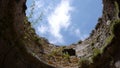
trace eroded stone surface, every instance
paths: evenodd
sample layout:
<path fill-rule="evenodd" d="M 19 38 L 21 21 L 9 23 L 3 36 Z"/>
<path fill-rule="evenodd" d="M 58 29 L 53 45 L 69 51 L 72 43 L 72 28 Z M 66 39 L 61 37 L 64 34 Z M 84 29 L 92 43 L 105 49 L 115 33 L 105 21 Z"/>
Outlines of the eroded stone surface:
<path fill-rule="evenodd" d="M 46 39 L 41 37 L 39 39 L 38 37 L 35 33 L 35 32 L 31 27 L 30 23 L 27 20 L 25 15 L 25 11 L 26 7 L 25 4 L 25 0 L 0 0 L 0 44 L 0 68 L 52 68 L 56 67 L 57 68 L 61 67 L 62 68 L 79 68 L 77 67 L 81 65 L 79 64 L 78 66 L 78 61 L 80 61 L 83 57 L 86 58 L 93 58 L 93 63 L 91 64 L 81 64 L 82 68 L 84 68 L 84 66 L 89 66 L 86 68 L 119 68 L 120 66 L 120 48 L 119 44 L 120 39 L 119 34 L 120 34 L 119 29 L 120 31 L 120 25 L 115 26 L 114 30 L 114 36 L 112 40 L 111 40 L 109 44 L 106 44 L 106 39 L 111 36 L 111 23 L 115 20 L 120 16 L 120 14 L 119 12 L 117 17 L 116 15 L 116 12 L 115 1 L 117 2 L 118 6 L 120 6 L 120 0 L 107 0 L 103 0 L 104 7 L 103 8 L 103 13 L 102 17 L 98 20 L 98 23 L 95 28 L 92 32 L 90 36 L 86 40 L 81 42 L 82 43 L 75 44 L 65 48 L 72 48 L 76 50 L 77 58 L 76 56 L 72 56 L 64 55 L 60 52 L 61 51 L 64 49 L 64 47 L 55 46 L 55 45 L 49 43 Z M 103 48 L 104 45 L 107 45 L 104 49 L 102 53 L 102 54 L 93 53 L 96 52 L 94 51 L 98 52 L 100 51 L 96 49 L 99 49 Z M 58 52 L 54 49 L 59 49 L 59 50 Z M 119 8 L 120 10 L 120 7 L 117 8 Z"/>

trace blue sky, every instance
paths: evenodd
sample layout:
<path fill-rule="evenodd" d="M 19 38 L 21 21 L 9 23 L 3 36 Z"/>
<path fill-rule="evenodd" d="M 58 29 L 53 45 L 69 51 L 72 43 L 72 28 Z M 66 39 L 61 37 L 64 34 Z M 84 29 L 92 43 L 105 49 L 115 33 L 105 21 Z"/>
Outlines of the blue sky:
<path fill-rule="evenodd" d="M 57 45 L 67 45 L 78 42 L 79 40 L 83 40 L 88 37 L 90 33 L 94 28 L 97 23 L 98 18 L 102 16 L 102 1 L 100 0 L 33 0 L 27 0 L 27 6 L 28 8 L 26 12 L 28 18 L 31 12 L 30 10 L 32 9 L 31 6 L 33 4 L 34 4 L 34 8 L 32 16 L 32 18 L 29 18 L 29 21 L 33 23 L 32 24 L 33 28 L 35 28 L 36 32 L 39 36 L 46 37 L 49 41 L 50 42 Z"/>

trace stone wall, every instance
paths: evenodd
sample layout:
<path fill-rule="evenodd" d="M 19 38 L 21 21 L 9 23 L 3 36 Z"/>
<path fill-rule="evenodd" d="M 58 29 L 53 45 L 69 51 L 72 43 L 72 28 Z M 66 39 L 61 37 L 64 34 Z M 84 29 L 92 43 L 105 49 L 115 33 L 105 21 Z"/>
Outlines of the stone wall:
<path fill-rule="evenodd" d="M 37 35 L 30 33 L 28 33 L 28 37 L 29 39 L 26 40 L 26 36 L 25 35 L 27 31 L 25 30 L 31 25 L 26 25 L 25 22 L 26 15 L 25 17 L 26 4 L 25 6 L 26 1 L 24 0 L 0 0 L 0 68 L 54 68 L 45 62 L 40 59 L 41 57 L 39 56 L 38 58 L 39 53 L 45 51 L 43 50 L 48 49 L 48 50 L 50 49 L 44 46 L 46 46 L 50 43 L 43 41 L 42 42 L 44 43 L 37 44 L 39 43 L 35 41 L 34 37 L 30 36 L 29 35 Z M 93 51 L 91 45 L 95 47 L 96 48 L 102 48 L 106 42 L 105 40 L 110 36 L 111 25 L 107 24 L 108 22 L 113 23 L 114 20 L 117 20 L 120 15 L 120 13 L 118 13 L 118 18 L 116 15 L 117 11 L 116 10 L 115 1 L 119 4 L 117 5 L 120 6 L 120 0 L 107 0 L 103 0 L 103 14 L 101 18 L 99 20 L 95 30 L 94 29 L 90 37 L 89 36 L 86 40 L 79 44 L 76 44 L 79 52 L 79 50 L 81 46 L 82 45 L 86 47 L 81 51 L 86 53 L 82 54 L 83 56 L 88 57 L 92 55 L 90 53 L 94 52 Z M 94 61 L 92 64 L 88 65 L 88 68 L 119 68 L 120 66 L 120 48 L 119 43 L 120 39 L 119 34 L 120 36 L 120 25 L 118 24 L 114 26 L 114 37 L 111 41 L 105 48 L 102 54 L 97 56 L 92 60 Z M 34 54 L 34 52 L 38 52 L 38 55 Z M 36 39 L 39 41 L 41 41 L 42 40 Z M 39 44 L 40 46 L 40 47 L 38 46 Z M 120 10 L 120 7 L 119 8 Z"/>
<path fill-rule="evenodd" d="M 47 64 L 43 62 L 38 58 L 32 55 L 31 52 L 30 52 L 28 47 L 25 46 L 27 45 L 23 43 L 25 31 L 24 28 L 24 22 L 25 16 L 26 4 L 25 6 L 26 1 L 24 0 L 0 0 L 0 68 L 52 68 L 54 67 L 50 66 Z M 34 41 L 33 42 L 34 44 Z"/>

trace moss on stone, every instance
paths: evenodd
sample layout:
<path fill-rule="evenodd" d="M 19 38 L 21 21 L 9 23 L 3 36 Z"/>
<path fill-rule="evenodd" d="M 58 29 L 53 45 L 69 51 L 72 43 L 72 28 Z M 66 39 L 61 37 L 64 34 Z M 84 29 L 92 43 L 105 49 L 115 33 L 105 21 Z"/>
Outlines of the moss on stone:
<path fill-rule="evenodd" d="M 97 56 L 97 55 L 101 54 L 101 50 L 97 48 L 94 48 L 93 52 L 93 56 Z"/>
<path fill-rule="evenodd" d="M 86 58 L 82 57 L 81 59 L 80 57 L 80 61 L 79 59 L 78 65 L 81 65 L 78 67 L 83 68 L 88 68 L 90 61 Z"/>
<path fill-rule="evenodd" d="M 119 16 L 119 6 L 117 2 L 115 0 L 114 4 L 115 4 L 116 16 L 118 18 L 119 18 L 118 14 Z"/>
<path fill-rule="evenodd" d="M 120 25 L 120 19 L 115 19 L 117 20 L 113 20 L 111 23 L 110 30 L 110 36 L 106 38 L 104 46 L 101 48 L 101 53 L 103 53 L 105 48 L 108 46 L 106 45 L 108 45 L 112 42 L 113 38 L 118 34 L 115 33 L 120 31 L 118 30 L 120 29 L 116 30 L 116 27 Z"/>

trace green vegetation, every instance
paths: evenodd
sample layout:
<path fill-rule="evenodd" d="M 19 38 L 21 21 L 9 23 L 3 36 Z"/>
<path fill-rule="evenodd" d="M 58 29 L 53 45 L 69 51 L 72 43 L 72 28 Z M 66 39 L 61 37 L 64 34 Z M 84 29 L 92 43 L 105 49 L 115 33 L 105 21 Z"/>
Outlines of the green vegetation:
<path fill-rule="evenodd" d="M 94 48 L 93 53 L 94 56 L 96 56 L 100 54 L 101 54 L 101 50 L 97 48 Z"/>
<path fill-rule="evenodd" d="M 88 61 L 88 59 L 83 57 L 81 59 L 80 57 L 79 65 L 84 64 Z"/>
<path fill-rule="evenodd" d="M 117 2 L 115 2 L 115 6 L 116 14 L 117 18 L 120 18 L 118 17 L 119 13 L 119 6 Z"/>
<path fill-rule="evenodd" d="M 101 48 L 101 53 L 103 53 L 105 48 L 106 48 L 107 45 L 109 45 L 115 36 L 115 32 L 119 31 L 115 29 L 116 27 L 116 26 L 120 25 L 120 20 L 118 19 L 119 20 L 114 20 L 111 22 L 110 31 L 110 36 L 106 38 L 104 46 Z"/>
<path fill-rule="evenodd" d="M 80 59 L 78 63 L 78 66 L 79 64 L 81 68 L 88 68 L 89 63 L 90 63 L 88 59 L 83 57 L 81 58 Z"/>
<path fill-rule="evenodd" d="M 58 49 L 54 49 L 53 51 L 52 49 L 51 55 L 55 56 L 60 55 L 59 53 L 59 49 L 57 50 Z"/>
<path fill-rule="evenodd" d="M 107 37 L 105 41 L 105 45 L 103 47 L 102 45 L 101 52 L 102 53 L 103 53 L 105 48 L 106 48 L 106 46 L 110 44 L 114 36 L 115 35 L 110 35 L 112 36 Z"/>
<path fill-rule="evenodd" d="M 32 52 L 32 56 L 35 56 L 35 54 L 36 53 Z"/>
<path fill-rule="evenodd" d="M 94 48 L 93 51 L 93 56 L 91 58 L 93 59 L 97 56 L 101 54 L 101 50 L 97 48 Z M 93 61 L 92 59 L 91 61 Z"/>
<path fill-rule="evenodd" d="M 63 58 L 69 62 L 70 62 L 70 55 L 68 53 L 67 51 L 67 53 L 63 53 Z"/>
<path fill-rule="evenodd" d="M 31 6 L 29 7 L 31 8 L 30 13 L 28 17 L 28 18 L 32 18 L 33 16 L 34 11 L 35 7 L 35 0 L 33 0 L 33 2 Z"/>
<path fill-rule="evenodd" d="M 120 19 L 117 20 L 114 20 L 111 27 L 111 33 L 114 34 L 115 34 L 115 31 L 116 33 L 120 25 Z"/>
<path fill-rule="evenodd" d="M 26 17 L 24 17 L 24 24 L 27 24 L 28 22 L 28 18 Z"/>
<path fill-rule="evenodd" d="M 31 6 L 30 7 L 30 12 L 28 18 L 28 19 L 32 19 L 34 15 L 35 5 L 35 0 L 33 0 L 33 2 Z M 43 15 L 43 11 L 37 16 L 39 17 L 35 20 L 32 20 L 31 24 L 34 25 L 37 23 L 39 22 L 37 21 L 41 21 L 44 14 Z"/>
<path fill-rule="evenodd" d="M 120 33 L 120 30 L 119 32 L 120 28 L 120 19 L 115 19 L 117 20 L 113 20 L 110 25 L 110 32 L 109 30 L 110 35 L 106 38 L 104 46 L 101 47 L 103 48 L 97 49 L 99 48 L 94 48 L 93 50 L 93 54 L 92 58 L 91 56 L 89 60 L 85 59 L 81 58 L 83 59 L 78 63 L 82 64 L 87 62 L 85 61 L 89 61 L 89 63 L 92 63 L 94 59 L 95 58 L 99 55 L 101 55 L 104 51 L 106 47 L 110 44 L 111 44 L 112 41 L 115 36 L 118 35 L 119 37 Z M 92 42 L 91 44 L 93 47 L 94 43 L 94 42 Z"/>
<path fill-rule="evenodd" d="M 48 54 L 48 57 L 49 59 L 56 56 L 63 56 L 63 55 L 62 51 L 64 47 L 59 47 L 61 48 L 57 48 L 51 49 L 53 50 L 49 53 L 51 54 Z"/>
<path fill-rule="evenodd" d="M 64 48 L 64 46 L 62 47 L 60 47 L 52 49 L 53 50 L 49 53 L 51 54 L 48 54 L 48 59 L 56 60 L 57 63 L 57 61 L 61 61 L 70 62 L 68 63 L 72 62 L 70 60 L 70 56 L 67 52 L 65 53 L 62 52 Z"/>

